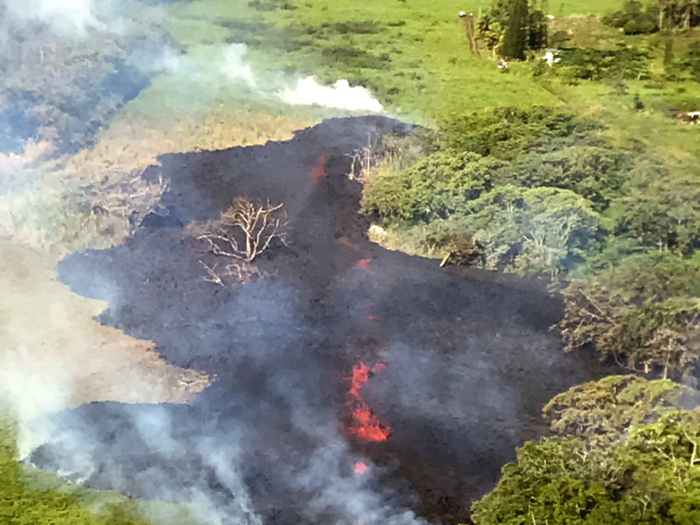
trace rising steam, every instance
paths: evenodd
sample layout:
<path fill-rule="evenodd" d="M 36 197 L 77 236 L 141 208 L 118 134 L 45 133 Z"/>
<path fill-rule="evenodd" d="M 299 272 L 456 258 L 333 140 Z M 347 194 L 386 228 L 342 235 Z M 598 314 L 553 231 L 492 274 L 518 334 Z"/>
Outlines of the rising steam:
<path fill-rule="evenodd" d="M 97 13 L 92 0 L 3 0 L 2 4 L 5 8 L 8 16 L 13 23 L 36 23 L 43 24 L 57 34 L 62 36 L 85 37 L 90 29 L 105 29 L 105 24 L 98 20 Z"/>
<path fill-rule="evenodd" d="M 386 113 L 380 102 L 372 96 L 366 88 L 359 86 L 351 87 L 347 80 L 340 79 L 331 86 L 322 86 L 313 76 L 298 80 L 295 88 L 285 88 L 279 95 L 282 100 L 291 105 L 316 105 L 352 111 L 363 111 L 377 113 Z"/>
<path fill-rule="evenodd" d="M 317 106 L 361 113 L 387 113 L 382 105 L 366 88 L 359 86 L 350 86 L 348 81 L 343 79 L 337 81 L 331 86 L 323 86 L 312 76 L 293 80 L 289 86 L 289 80 L 281 80 L 279 74 L 274 82 L 267 82 L 261 79 L 261 75 L 255 72 L 252 65 L 246 60 L 247 46 L 238 42 L 217 49 L 206 46 L 206 54 L 204 49 L 199 49 L 188 55 L 177 57 L 169 55 L 167 60 L 160 61 L 162 71 L 180 76 L 184 82 L 193 82 L 204 85 L 210 89 L 215 86 L 220 87 L 224 84 L 232 88 L 243 86 L 261 99 L 275 101 L 294 106 Z"/>

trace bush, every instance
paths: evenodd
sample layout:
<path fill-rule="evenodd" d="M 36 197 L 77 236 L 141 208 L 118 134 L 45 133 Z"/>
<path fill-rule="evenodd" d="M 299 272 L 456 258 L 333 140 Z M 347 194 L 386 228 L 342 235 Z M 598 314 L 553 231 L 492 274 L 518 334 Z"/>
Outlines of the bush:
<path fill-rule="evenodd" d="M 616 214 L 615 232 L 616 236 L 631 238 L 647 249 L 672 249 L 684 254 L 690 254 L 700 246 L 700 184 L 693 180 L 679 180 L 675 178 L 665 178 L 640 181 L 629 188 L 626 195 L 619 198 L 615 205 Z"/>
<path fill-rule="evenodd" d="M 646 12 L 642 3 L 638 1 L 627 1 L 621 10 L 611 12 L 603 17 L 602 22 L 606 25 L 617 28 L 623 28 L 625 34 L 633 35 L 638 34 L 646 34 L 653 33 L 658 31 L 659 9 L 655 6 L 648 6 Z"/>
<path fill-rule="evenodd" d="M 570 114 L 557 112 L 551 108 L 537 107 L 526 110 L 505 107 L 496 109 L 487 113 L 458 116 L 441 123 L 441 135 L 439 141 L 442 146 L 459 151 L 470 151 L 483 156 L 492 156 L 502 160 L 512 160 L 523 153 L 553 151 L 574 145 L 599 143 L 594 133 L 604 128 L 602 123 Z"/>
<path fill-rule="evenodd" d="M 682 67 L 691 74 L 696 81 L 700 82 L 700 41 L 697 41 L 690 45 L 686 54 L 682 62 Z"/>
<path fill-rule="evenodd" d="M 636 304 L 642 304 L 646 299 L 666 300 L 676 296 L 700 297 L 700 268 L 691 261 L 671 252 L 664 250 L 657 250 L 643 253 L 633 253 L 622 258 L 616 263 L 607 265 L 591 277 L 608 289 L 615 290 L 627 301 Z"/>
<path fill-rule="evenodd" d="M 334 65 L 341 63 L 347 67 L 359 69 L 371 69 L 382 70 L 390 68 L 392 60 L 388 54 L 383 54 L 378 56 L 366 51 L 354 47 L 346 46 L 330 46 L 323 49 L 321 55 L 324 62 L 329 65 Z"/>
<path fill-rule="evenodd" d="M 495 166 L 471 152 L 459 153 L 453 150 L 444 150 L 422 158 L 413 164 L 402 170 L 388 168 L 380 169 L 378 175 L 369 181 L 365 187 L 362 208 L 365 213 L 376 213 L 384 218 L 391 218 L 413 222 L 428 222 L 440 218 L 444 219 L 464 208 L 467 201 L 477 198 L 481 192 L 492 188 L 487 176 Z"/>
<path fill-rule="evenodd" d="M 606 145 L 599 146 L 574 146 L 540 154 L 534 153 L 515 162 L 511 168 L 510 180 L 522 186 L 531 187 L 545 186 L 571 190 L 592 202 L 596 211 L 603 211 L 609 206 L 610 202 L 618 196 L 633 167 L 633 160 L 629 152 Z"/>
<path fill-rule="evenodd" d="M 658 19 L 649 14 L 643 14 L 625 23 L 623 27 L 623 32 L 628 35 L 649 34 L 658 31 Z"/>
<path fill-rule="evenodd" d="M 700 300 L 696 298 L 674 298 L 663 300 L 648 298 L 639 306 L 626 300 L 618 290 L 609 291 L 599 286 L 575 280 L 562 289 L 565 302 L 565 316 L 558 325 L 562 333 L 568 351 L 584 347 L 591 346 L 605 359 L 611 357 L 620 365 L 632 370 L 645 372 L 662 371 L 665 379 L 669 372 L 678 371 L 687 376 L 694 368 L 696 359 L 700 356 L 700 341 L 698 337 L 700 326 Z"/>
<path fill-rule="evenodd" d="M 552 188 L 538 188 L 524 189 L 509 185 L 495 188 L 469 204 L 467 212 L 453 220 L 462 230 L 482 242 L 486 246 L 487 267 L 553 279 L 581 257 L 600 228 L 598 216 L 592 209 L 589 202 L 571 191 Z"/>
<path fill-rule="evenodd" d="M 555 74 L 569 74 L 578 79 L 598 81 L 611 78 L 630 79 L 637 79 L 649 75 L 648 65 L 650 56 L 647 52 L 622 45 L 615 50 L 607 50 L 592 48 L 560 48 L 561 61 L 553 65 L 552 70 Z"/>

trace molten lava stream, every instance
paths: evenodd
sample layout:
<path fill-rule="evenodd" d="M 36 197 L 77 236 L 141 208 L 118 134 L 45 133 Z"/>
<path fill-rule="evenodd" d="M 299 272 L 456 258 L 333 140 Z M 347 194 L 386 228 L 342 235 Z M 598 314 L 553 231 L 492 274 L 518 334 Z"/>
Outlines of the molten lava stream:
<path fill-rule="evenodd" d="M 356 475 L 361 475 L 366 473 L 369 467 L 368 466 L 364 461 L 359 461 L 355 463 L 355 466 L 354 471 Z"/>
<path fill-rule="evenodd" d="M 385 441 L 390 438 L 391 431 L 391 427 L 374 413 L 366 402 L 362 399 L 360 391 L 362 385 L 368 381 L 372 374 L 383 370 L 386 366 L 383 362 L 379 362 L 373 368 L 361 362 L 354 366 L 352 377 L 350 378 L 351 386 L 347 398 L 347 404 L 350 408 L 351 412 L 350 416 L 351 420 L 347 428 L 348 432 L 366 441 Z"/>
<path fill-rule="evenodd" d="M 317 184 L 327 176 L 325 169 L 325 165 L 330 155 L 325 154 L 321 154 L 318 159 L 316 164 L 312 170 L 310 175 L 311 181 L 315 184 Z"/>

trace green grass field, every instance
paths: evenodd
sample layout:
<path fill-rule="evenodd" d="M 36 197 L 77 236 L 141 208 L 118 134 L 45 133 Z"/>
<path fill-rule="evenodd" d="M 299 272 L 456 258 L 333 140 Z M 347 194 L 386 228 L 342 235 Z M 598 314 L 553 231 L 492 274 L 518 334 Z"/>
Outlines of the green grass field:
<path fill-rule="evenodd" d="M 290 4 L 272 0 L 261 2 L 205 0 L 192 4 L 176 4 L 170 11 L 169 27 L 174 36 L 185 45 L 194 47 L 227 42 L 240 42 L 249 45 L 249 60 L 260 70 L 285 70 L 300 74 L 314 74 L 326 82 L 344 78 L 370 87 L 391 111 L 400 116 L 422 115 L 433 118 L 500 105 L 560 104 L 559 100 L 531 79 L 528 68 L 513 68 L 511 75 L 502 75 L 488 57 L 474 57 L 468 51 L 457 14 L 459 9 L 477 13 L 490 5 L 489 0 L 468 0 L 459 5 L 449 1 L 411 1 L 374 2 L 367 0 L 341 4 L 327 0 L 298 1 Z M 549 11 L 555 15 L 588 12 L 601 13 L 621 3 L 599 0 L 595 2 L 571 2 L 550 4 Z"/>
<path fill-rule="evenodd" d="M 225 43 L 238 42 L 248 45 L 247 58 L 257 73 L 270 75 L 284 70 L 288 82 L 303 75 L 313 74 L 323 81 L 331 82 L 341 78 L 369 87 L 393 115 L 420 123 L 429 123 L 449 116 L 499 106 L 551 105 L 581 113 L 594 113 L 611 125 L 611 133 L 623 140 L 645 140 L 652 147 L 666 148 L 665 155 L 698 154 L 698 148 L 693 131 L 667 118 L 669 107 L 693 108 L 700 103 L 700 84 L 694 82 L 670 83 L 662 89 L 648 87 L 646 82 L 630 82 L 628 95 L 615 95 L 612 88 L 600 82 L 581 82 L 578 86 L 544 83 L 532 77 L 532 64 L 512 64 L 510 74 L 501 74 L 489 56 L 475 57 L 468 52 L 457 13 L 459 8 L 476 13 L 490 4 L 489 0 L 467 0 L 460 5 L 450 1 L 402 0 L 379 2 L 364 0 L 339 4 L 328 0 L 298 0 L 292 3 L 275 0 L 246 1 L 203 0 L 192 4 L 174 4 L 170 11 L 169 28 L 175 37 L 198 55 Z M 555 16 L 549 32 L 564 30 L 573 34 L 571 45 L 612 48 L 621 43 L 646 49 L 654 56 L 652 71 L 662 70 L 663 40 L 660 36 L 625 36 L 615 29 L 603 26 L 597 18 L 583 15 L 604 13 L 621 5 L 624 0 L 549 2 L 549 12 Z M 676 50 L 681 53 L 700 33 L 693 31 L 677 36 Z M 634 93 L 641 95 L 647 109 L 638 115 L 631 110 Z M 163 91 L 156 89 L 149 93 L 155 100 Z M 225 97 L 218 96 L 217 104 L 227 104 Z"/>

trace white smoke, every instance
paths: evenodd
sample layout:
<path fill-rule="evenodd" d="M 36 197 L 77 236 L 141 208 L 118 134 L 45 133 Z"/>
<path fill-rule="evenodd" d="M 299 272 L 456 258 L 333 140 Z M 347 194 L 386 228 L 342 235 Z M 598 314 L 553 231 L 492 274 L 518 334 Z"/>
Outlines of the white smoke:
<path fill-rule="evenodd" d="M 184 56 L 163 55 L 157 62 L 161 71 L 182 77 L 185 83 L 194 82 L 211 90 L 226 83 L 229 87 L 241 84 L 257 93 L 261 98 L 283 102 L 288 105 L 319 106 L 355 112 L 386 113 L 384 107 L 366 88 L 359 86 L 350 86 L 346 79 L 337 80 L 332 86 L 323 86 L 312 76 L 296 80 L 292 86 L 276 87 L 281 83 L 278 77 L 276 82 L 264 81 L 246 59 L 248 49 L 245 44 L 233 43 L 213 51 L 210 47 L 195 50 Z"/>
<path fill-rule="evenodd" d="M 18 451 L 21 457 L 25 456 L 35 447 L 46 441 L 50 433 L 50 429 L 43 427 L 29 429 L 28 423 L 45 414 L 65 408 L 69 403 L 73 394 L 73 385 L 68 375 L 63 369 L 61 362 L 46 355 L 39 357 L 35 352 L 31 352 L 22 344 L 17 344 L 13 349 L 4 349 L 0 356 L 0 401 L 12 408 L 12 414 L 17 420 L 17 439 Z"/>
<path fill-rule="evenodd" d="M 286 88 L 278 95 L 282 100 L 291 105 L 316 105 L 352 111 L 366 111 L 380 113 L 385 113 L 384 109 L 380 102 L 372 96 L 366 88 L 359 86 L 351 87 L 348 81 L 343 79 L 337 81 L 331 86 L 322 86 L 313 76 L 299 80 L 294 88 Z"/>
<path fill-rule="evenodd" d="M 233 43 L 224 49 L 223 56 L 222 72 L 229 78 L 243 81 L 250 86 L 255 88 L 257 83 L 251 66 L 245 60 L 245 56 L 247 52 L 247 47 L 243 44 L 237 44 Z"/>
<path fill-rule="evenodd" d="M 36 22 L 45 24 L 52 28 L 57 34 L 78 37 L 84 37 L 90 29 L 104 29 L 105 25 L 99 20 L 92 0 L 3 0 L 9 18 L 17 23 Z"/>

